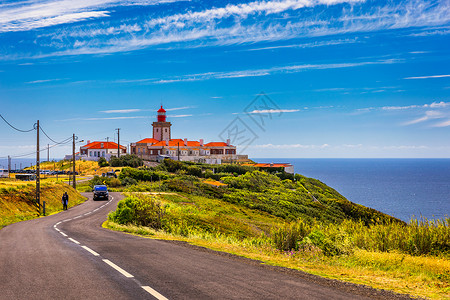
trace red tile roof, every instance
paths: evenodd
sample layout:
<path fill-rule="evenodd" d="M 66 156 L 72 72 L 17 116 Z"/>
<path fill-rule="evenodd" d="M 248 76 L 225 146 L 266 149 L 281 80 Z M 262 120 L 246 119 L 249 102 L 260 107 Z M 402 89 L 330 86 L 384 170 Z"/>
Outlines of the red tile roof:
<path fill-rule="evenodd" d="M 153 144 L 158 143 L 159 141 L 155 139 L 151 138 L 146 138 L 142 140 L 135 143 Z"/>
<path fill-rule="evenodd" d="M 226 147 L 227 145 L 227 143 L 225 142 L 211 142 L 206 144 L 203 146 L 212 147 Z"/>
<path fill-rule="evenodd" d="M 148 138 L 144 139 L 136 143 L 151 143 L 151 141 L 154 141 L 151 146 L 160 147 L 168 146 L 173 147 L 178 147 L 178 146 L 182 147 L 186 145 L 183 139 L 173 139 L 169 140 L 169 145 L 167 145 L 166 141 L 158 141 L 154 139 Z M 204 144 L 203 147 L 226 147 L 228 143 L 222 142 L 209 142 L 211 143 Z M 200 142 L 198 141 L 187 141 L 187 147 L 201 147 Z M 235 146 L 229 145 L 233 147 Z"/>
<path fill-rule="evenodd" d="M 118 145 L 116 144 L 118 143 L 112 142 L 95 141 L 88 144 L 81 147 L 81 148 L 86 149 L 117 149 Z M 120 149 L 126 149 L 126 147 L 121 145 L 120 144 Z M 103 143 L 103 148 L 102 146 Z"/>

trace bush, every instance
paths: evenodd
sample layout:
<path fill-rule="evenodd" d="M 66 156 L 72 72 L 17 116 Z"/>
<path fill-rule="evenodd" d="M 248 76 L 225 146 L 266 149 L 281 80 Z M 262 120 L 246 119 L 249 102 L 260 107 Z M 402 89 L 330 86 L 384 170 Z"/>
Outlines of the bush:
<path fill-rule="evenodd" d="M 143 165 L 143 160 L 137 156 L 128 154 L 127 155 L 123 155 L 118 158 L 114 156 L 110 158 L 110 165 L 114 167 L 123 167 L 127 166 L 136 168 Z"/>
<path fill-rule="evenodd" d="M 108 181 L 108 186 L 113 187 L 117 187 L 121 186 L 121 181 L 119 179 L 115 178 L 112 178 L 108 180 L 109 182 Z"/>
<path fill-rule="evenodd" d="M 277 249 L 285 251 L 294 250 L 299 250 L 299 243 L 311 230 L 309 225 L 300 220 L 296 223 L 286 224 L 282 227 L 278 228 L 272 230 L 272 241 Z"/>
<path fill-rule="evenodd" d="M 119 179 L 123 180 L 124 179 L 128 177 L 133 179 L 137 181 L 151 181 L 166 180 L 173 177 L 173 175 L 169 175 L 164 172 L 152 170 L 153 169 L 139 168 L 141 169 L 128 168 L 124 168 L 119 175 Z"/>
<path fill-rule="evenodd" d="M 100 157 L 98 161 L 99 168 L 100 167 L 105 167 L 109 166 L 109 164 L 105 158 L 104 157 Z"/>
<path fill-rule="evenodd" d="M 139 226 L 145 226 L 157 229 L 162 229 L 163 225 L 163 218 L 165 214 L 164 208 L 152 196 L 142 196 L 140 197 L 128 197 L 120 201 L 119 202 L 116 211 L 112 212 L 108 215 L 108 219 L 119 224 L 131 224 Z"/>
<path fill-rule="evenodd" d="M 136 183 L 138 182 L 134 179 L 130 177 L 125 177 L 125 178 L 121 180 L 121 184 L 124 186 L 129 186 L 138 184 Z"/>

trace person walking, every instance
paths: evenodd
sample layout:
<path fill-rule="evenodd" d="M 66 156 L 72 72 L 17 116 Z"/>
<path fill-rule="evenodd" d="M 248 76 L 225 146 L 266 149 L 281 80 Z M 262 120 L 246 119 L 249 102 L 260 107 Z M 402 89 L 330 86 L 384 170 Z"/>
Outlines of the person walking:
<path fill-rule="evenodd" d="M 67 210 L 68 203 L 69 197 L 67 193 L 68 192 L 65 192 L 62 197 L 63 210 Z"/>

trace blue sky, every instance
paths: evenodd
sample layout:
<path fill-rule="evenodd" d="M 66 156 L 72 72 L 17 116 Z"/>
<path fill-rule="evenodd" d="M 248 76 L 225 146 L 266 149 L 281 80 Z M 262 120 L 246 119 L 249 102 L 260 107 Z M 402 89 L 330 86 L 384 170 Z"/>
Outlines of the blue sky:
<path fill-rule="evenodd" d="M 76 134 L 80 140 L 115 140 L 116 128 L 121 128 L 121 141 L 127 144 L 151 136 L 151 124 L 161 103 L 168 109 L 168 120 L 172 122 L 173 137 L 194 140 L 217 141 L 230 138 L 240 152 L 258 157 L 450 157 L 450 1 L 291 0 L 265 1 L 83 0 L 75 1 L 34 0 L 7 1 L 0 3 L 0 113 L 12 125 L 23 130 L 31 129 L 38 119 L 51 140 L 41 134 L 41 144 L 50 145 Z M 35 149 L 35 132 L 23 133 L 15 131 L 0 119 L 0 158 L 8 155 L 25 157 Z M 71 151 L 70 143 L 52 147 L 50 157 L 62 157 Z"/>

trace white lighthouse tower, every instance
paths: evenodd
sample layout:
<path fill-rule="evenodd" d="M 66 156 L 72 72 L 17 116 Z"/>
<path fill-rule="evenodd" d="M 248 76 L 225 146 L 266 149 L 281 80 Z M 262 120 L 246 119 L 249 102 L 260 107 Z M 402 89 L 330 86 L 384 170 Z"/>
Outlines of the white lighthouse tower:
<path fill-rule="evenodd" d="M 153 138 L 160 141 L 169 141 L 171 138 L 171 124 L 170 122 L 166 122 L 166 113 L 161 104 L 161 108 L 157 111 L 157 122 L 153 122 L 152 124 L 153 128 Z"/>

